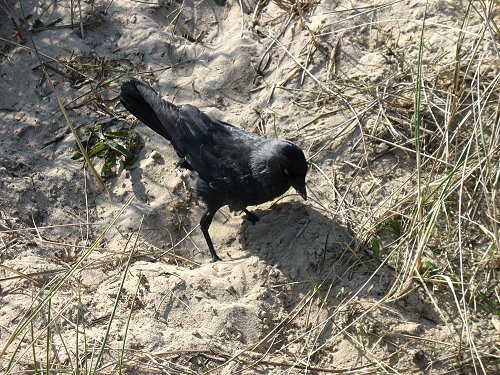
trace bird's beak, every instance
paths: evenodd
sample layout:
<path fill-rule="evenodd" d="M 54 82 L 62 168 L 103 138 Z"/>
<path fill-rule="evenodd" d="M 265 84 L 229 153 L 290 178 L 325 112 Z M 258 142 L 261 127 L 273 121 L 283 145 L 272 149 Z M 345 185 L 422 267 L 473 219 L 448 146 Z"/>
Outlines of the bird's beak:
<path fill-rule="evenodd" d="M 293 186 L 295 190 L 299 193 L 304 200 L 307 200 L 307 191 L 305 185 L 306 184 L 298 186 Z"/>

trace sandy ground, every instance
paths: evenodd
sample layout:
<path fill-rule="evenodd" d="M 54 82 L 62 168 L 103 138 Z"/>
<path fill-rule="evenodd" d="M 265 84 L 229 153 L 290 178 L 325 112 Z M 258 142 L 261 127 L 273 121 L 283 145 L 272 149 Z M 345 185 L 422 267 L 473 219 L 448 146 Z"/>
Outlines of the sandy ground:
<path fill-rule="evenodd" d="M 124 368 L 127 373 L 195 373 L 213 369 L 214 373 L 320 373 L 320 369 L 369 373 L 468 373 L 472 366 L 459 355 L 460 317 L 452 311 L 453 301 L 440 300 L 440 310 L 421 288 L 414 288 L 394 303 L 380 303 L 394 282 L 394 271 L 374 260 L 364 244 L 368 230 L 381 212 L 397 197 L 403 195 L 415 168 L 414 155 L 377 140 L 396 136 L 378 122 L 382 93 L 398 84 L 402 88 L 391 104 L 412 110 L 411 77 L 415 70 L 425 0 L 402 1 L 373 10 L 363 1 L 319 1 L 300 15 L 279 7 L 276 1 L 228 0 L 223 7 L 212 1 L 165 1 L 159 5 L 123 0 L 82 3 L 83 38 L 79 27 L 51 28 L 33 33 L 33 40 L 44 61 L 64 71 L 48 70 L 79 134 L 105 118 L 128 115 L 117 101 L 120 83 L 132 76 L 150 82 L 168 101 L 193 104 L 215 117 L 266 136 L 286 138 L 299 144 L 314 164 L 308 174 L 309 201 L 304 202 L 291 190 L 282 198 L 254 208 L 262 220 L 254 225 L 226 208 L 217 214 L 210 232 L 223 262 L 210 265 L 208 251 L 199 228 L 186 236 L 197 224 L 202 210 L 186 191 L 175 165 L 177 158 L 170 145 L 142 124 L 136 124 L 144 146 L 132 168 L 108 180 L 104 193 L 81 161 L 71 160 L 76 145 L 51 89 L 44 78 L 24 25 L 13 26 L 11 15 L 47 24 L 61 17 L 60 25 L 70 25 L 69 2 L 22 1 L 5 1 L 0 9 L 0 182 L 1 247 L 0 342 L 2 348 L 33 303 L 40 302 L 57 280 L 88 248 L 131 198 L 116 224 L 58 292 L 51 303 L 53 324 L 51 360 L 58 369 L 75 366 L 76 352 L 90 359 L 100 346 L 142 216 L 144 222 L 116 310 L 102 362 L 102 373 L 117 371 L 117 359 L 126 337 Z M 459 1 L 432 1 L 427 12 L 425 60 L 439 80 L 452 70 L 458 26 L 465 6 Z M 479 310 L 470 333 L 482 351 L 488 351 L 497 334 L 494 315 Z M 33 352 L 28 333 L 12 368 L 20 372 L 33 370 Z M 85 71 L 90 80 L 76 86 L 71 81 L 70 61 L 81 70 L 79 63 L 102 65 Z M 481 46 L 486 68 L 495 71 L 493 42 L 486 38 Z M 43 333 L 48 319 L 46 307 L 34 321 L 34 330 Z M 34 352 L 44 359 L 45 341 L 39 338 Z M 484 359 L 485 373 L 499 370 L 489 359 Z M 469 32 L 478 31 L 480 20 L 476 17 L 470 20 Z M 1 361 L 5 369 L 14 347 L 10 345 Z M 131 301 L 138 292 L 126 331 Z M 412 133 L 402 125 L 396 134 Z M 410 124 L 411 113 L 400 122 Z M 84 101 L 97 96 L 101 101 Z M 306 65 L 310 76 L 298 64 Z"/>

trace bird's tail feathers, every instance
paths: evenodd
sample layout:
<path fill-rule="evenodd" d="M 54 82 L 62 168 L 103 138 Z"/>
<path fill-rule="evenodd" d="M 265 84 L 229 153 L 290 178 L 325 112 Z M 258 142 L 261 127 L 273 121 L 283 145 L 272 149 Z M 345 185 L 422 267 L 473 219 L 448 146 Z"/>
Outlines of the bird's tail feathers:
<path fill-rule="evenodd" d="M 121 102 L 126 109 L 138 119 L 157 133 L 169 140 L 171 140 L 168 130 L 168 126 L 175 126 L 178 116 L 178 108 L 171 103 L 165 101 L 148 85 L 139 81 L 132 80 L 123 84 L 121 88 Z"/>

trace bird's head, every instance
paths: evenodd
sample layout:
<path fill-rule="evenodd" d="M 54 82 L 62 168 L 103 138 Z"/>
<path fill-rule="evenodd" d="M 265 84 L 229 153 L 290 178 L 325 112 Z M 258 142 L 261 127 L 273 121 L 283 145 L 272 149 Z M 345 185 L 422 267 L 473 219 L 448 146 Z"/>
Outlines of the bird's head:
<path fill-rule="evenodd" d="M 283 141 L 283 146 L 280 153 L 280 161 L 279 163 L 283 173 L 292 187 L 301 195 L 304 200 L 307 200 L 307 193 L 305 179 L 308 167 L 303 151 L 295 144 L 289 141 Z"/>

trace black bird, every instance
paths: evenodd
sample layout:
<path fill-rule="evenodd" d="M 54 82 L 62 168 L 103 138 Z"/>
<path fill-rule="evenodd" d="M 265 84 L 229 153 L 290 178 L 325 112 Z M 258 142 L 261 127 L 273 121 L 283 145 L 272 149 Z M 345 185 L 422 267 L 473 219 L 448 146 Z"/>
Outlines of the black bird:
<path fill-rule="evenodd" d="M 231 211 L 240 210 L 246 213 L 248 219 L 254 223 L 259 220 L 256 215 L 247 210 L 247 206 L 257 205 L 273 199 L 283 194 L 292 186 L 303 198 L 307 199 L 305 181 L 307 165 L 303 152 L 297 145 L 287 140 L 267 139 L 210 117 L 197 108 L 189 104 L 178 106 L 164 100 L 148 85 L 139 81 L 133 80 L 121 85 L 121 102 L 128 111 L 150 128 L 170 142 L 181 159 L 178 165 L 192 171 L 188 186 L 193 193 L 206 205 L 206 209 L 199 223 L 211 254 L 212 262 L 221 260 L 216 253 L 208 231 L 215 213 L 224 205 L 228 205 Z"/>

